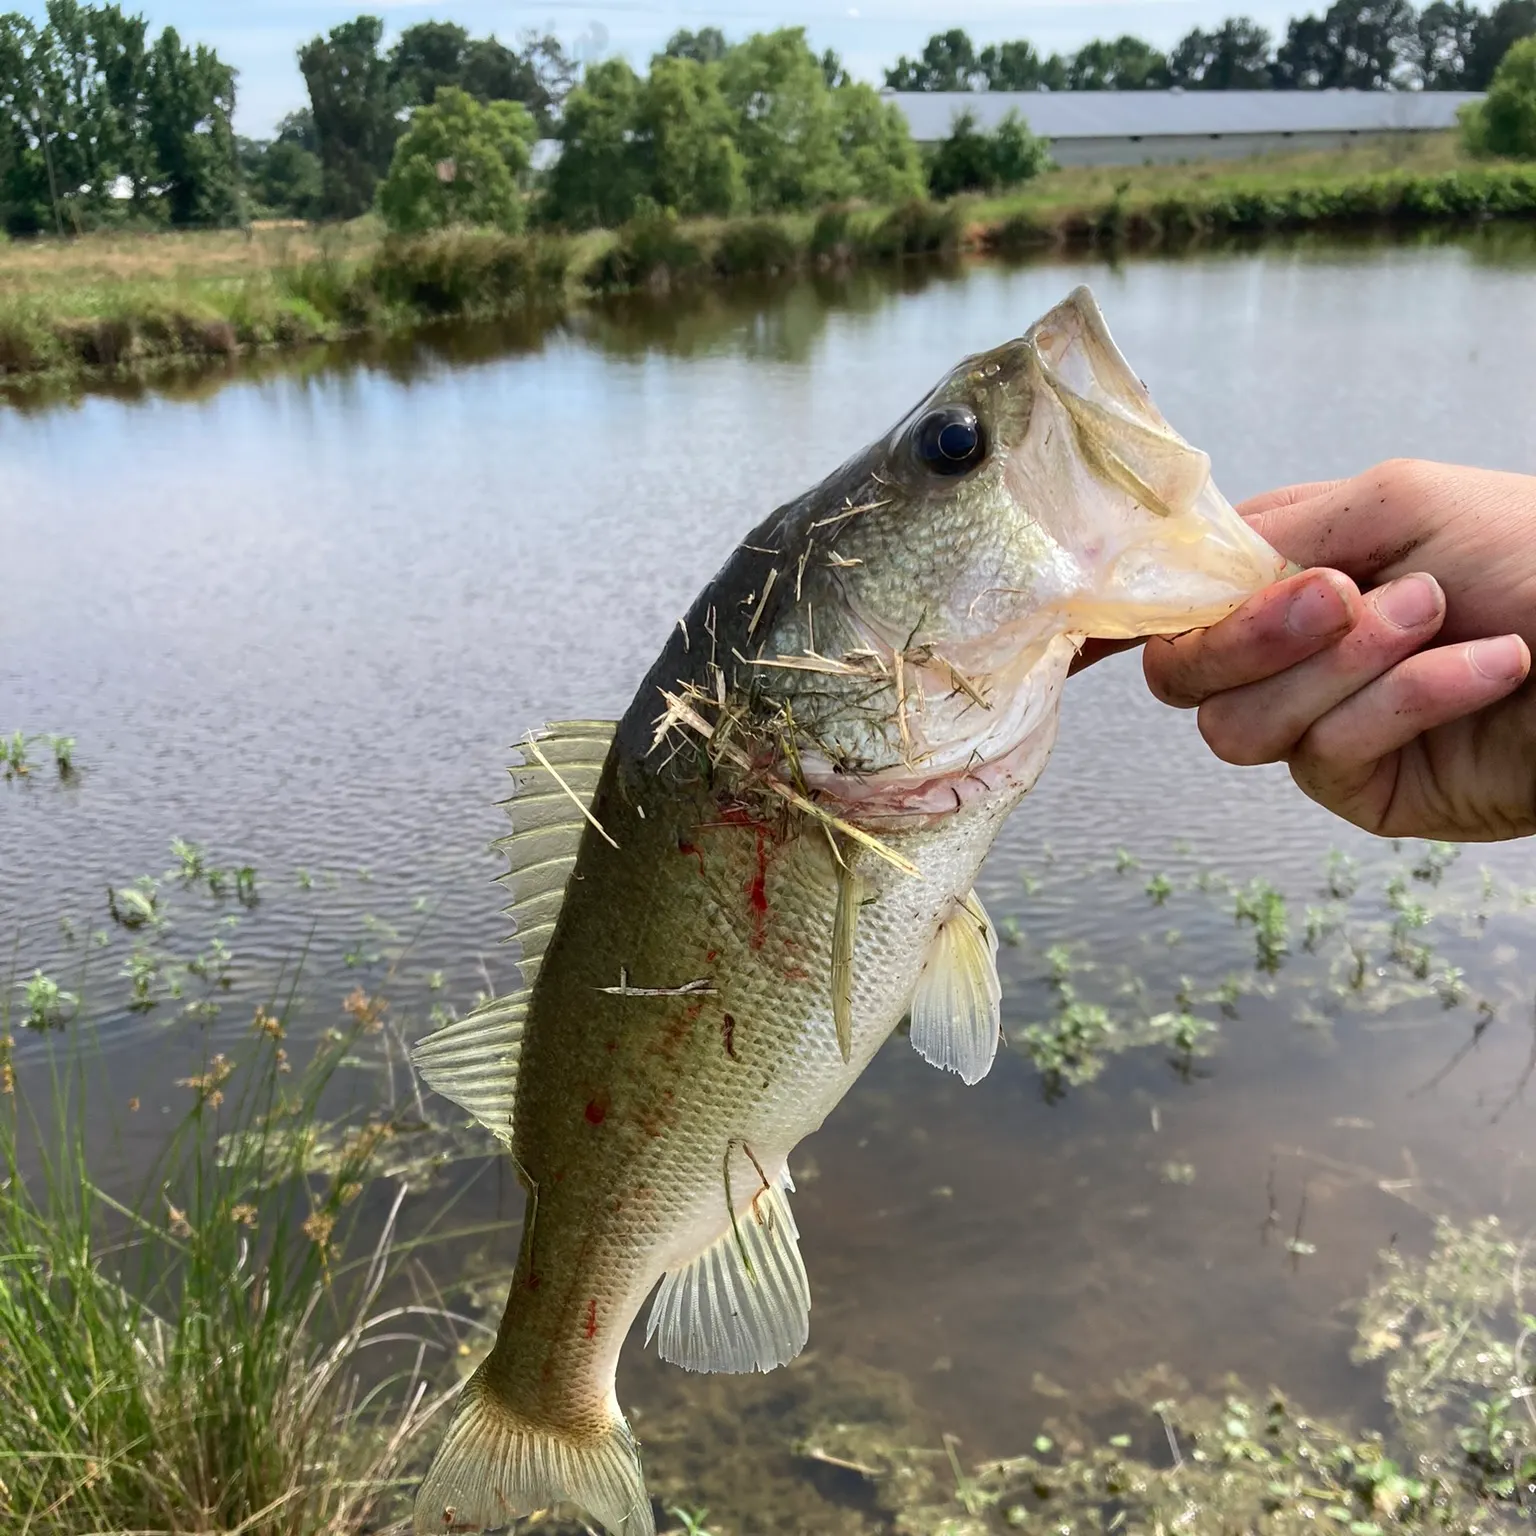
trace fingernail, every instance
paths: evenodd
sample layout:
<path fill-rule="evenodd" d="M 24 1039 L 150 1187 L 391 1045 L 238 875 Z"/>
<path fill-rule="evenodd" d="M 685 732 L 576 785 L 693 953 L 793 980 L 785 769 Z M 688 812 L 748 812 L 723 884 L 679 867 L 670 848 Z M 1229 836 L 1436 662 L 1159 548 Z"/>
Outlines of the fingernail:
<path fill-rule="evenodd" d="M 1286 611 L 1285 624 L 1292 633 L 1305 638 L 1322 638 L 1348 627 L 1349 611 L 1346 601 L 1334 581 L 1324 576 L 1318 576 L 1304 584 L 1293 596 Z"/>
<path fill-rule="evenodd" d="M 1528 666 L 1528 652 L 1520 637 L 1508 635 L 1477 642 L 1469 648 L 1469 656 L 1475 670 L 1489 680 L 1502 683 L 1517 680 L 1525 674 Z"/>
<path fill-rule="evenodd" d="M 1413 629 L 1426 624 L 1438 614 L 1442 605 L 1439 585 L 1429 575 L 1413 574 L 1399 579 L 1380 589 L 1375 596 L 1375 604 L 1382 617 L 1401 629 Z"/>

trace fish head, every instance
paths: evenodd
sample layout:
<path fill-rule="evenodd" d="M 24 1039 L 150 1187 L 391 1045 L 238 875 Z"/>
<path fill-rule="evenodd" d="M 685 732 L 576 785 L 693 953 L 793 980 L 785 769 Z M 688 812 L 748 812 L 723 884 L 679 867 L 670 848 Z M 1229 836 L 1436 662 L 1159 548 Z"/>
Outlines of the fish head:
<path fill-rule="evenodd" d="M 818 789 L 851 800 L 912 799 L 930 809 L 946 794 L 961 799 L 954 780 L 1011 754 L 1021 774 L 1038 773 L 1054 729 L 1055 697 L 1082 640 L 1178 633 L 1213 623 L 1284 572 L 1284 560 L 1244 523 L 1212 481 L 1209 457 L 1175 433 L 1118 350 L 1089 291 L 1080 287 L 1017 339 L 964 361 L 891 431 L 785 514 L 773 532 L 778 548 L 797 554 L 790 601 L 787 560 L 771 621 L 751 636 L 750 661 L 776 671 L 769 688 L 801 729 L 803 772 Z"/>

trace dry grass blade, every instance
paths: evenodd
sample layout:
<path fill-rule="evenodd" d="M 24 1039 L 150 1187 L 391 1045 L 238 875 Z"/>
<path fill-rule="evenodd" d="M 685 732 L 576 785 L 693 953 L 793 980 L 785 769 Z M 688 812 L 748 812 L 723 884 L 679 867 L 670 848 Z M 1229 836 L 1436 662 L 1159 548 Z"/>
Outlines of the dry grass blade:
<path fill-rule="evenodd" d="M 763 789 L 800 811 L 850 838 L 890 864 L 904 874 L 915 877 L 920 873 L 913 864 L 873 834 L 840 818 L 781 781 L 770 777 L 761 777 L 758 781 Z M 652 749 L 662 741 L 674 725 L 684 725 L 706 740 L 712 740 L 716 733 L 714 727 L 680 696 L 663 689 L 661 693 L 667 707 L 657 723 Z M 731 742 L 719 745 L 720 757 L 750 774 L 754 772 L 752 763 L 743 751 Z"/>
<path fill-rule="evenodd" d="M 570 799 L 588 823 L 616 850 L 619 846 L 594 815 L 589 807 L 569 785 L 538 746 L 535 733 L 529 732 L 520 744 L 520 749 L 528 752 L 551 777 L 558 786 Z"/>

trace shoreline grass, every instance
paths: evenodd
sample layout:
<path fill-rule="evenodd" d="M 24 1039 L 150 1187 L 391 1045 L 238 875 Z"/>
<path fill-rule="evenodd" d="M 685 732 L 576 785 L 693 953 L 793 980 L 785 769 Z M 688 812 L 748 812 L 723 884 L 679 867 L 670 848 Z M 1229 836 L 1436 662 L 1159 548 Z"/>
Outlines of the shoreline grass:
<path fill-rule="evenodd" d="M 1174 251 L 1221 239 L 1301 230 L 1370 231 L 1536 219 L 1536 166 L 1470 162 L 1448 134 L 1410 144 L 1368 143 L 1347 151 L 1170 166 L 1080 168 L 1052 172 L 1011 194 L 895 207 L 835 206 L 813 212 L 721 220 L 645 219 L 613 231 L 513 237 L 486 230 L 457 230 L 406 240 L 387 238 L 372 216 L 333 229 L 286 226 L 174 234 L 114 235 L 0 244 L 0 381 L 14 386 L 41 379 L 104 379 L 164 364 L 208 362 L 256 350 L 403 331 L 432 320 L 565 312 L 597 296 L 634 291 L 658 293 L 736 278 L 885 264 L 937 252 L 1008 254 L 1087 249 Z"/>

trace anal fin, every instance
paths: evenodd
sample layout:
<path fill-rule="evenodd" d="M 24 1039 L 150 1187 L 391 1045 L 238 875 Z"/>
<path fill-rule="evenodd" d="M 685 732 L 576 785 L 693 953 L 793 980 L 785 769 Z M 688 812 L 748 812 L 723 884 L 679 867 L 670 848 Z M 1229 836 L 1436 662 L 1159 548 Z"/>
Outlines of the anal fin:
<path fill-rule="evenodd" d="M 808 1339 L 810 1294 L 786 1191 L 793 1187 L 786 1168 L 779 1182 L 761 1192 L 746 1215 L 686 1267 L 664 1275 L 647 1324 L 646 1343 L 656 1338 L 659 1356 L 690 1371 L 730 1373 L 767 1372 L 796 1358 Z"/>
<path fill-rule="evenodd" d="M 995 929 L 973 891 L 964 900 L 956 903 L 937 929 L 917 984 L 910 1009 L 910 1042 L 920 1055 L 936 1066 L 956 1072 L 969 1086 L 985 1078 L 994 1060 L 1000 1033 L 1001 986 L 996 965 L 998 944 Z"/>

